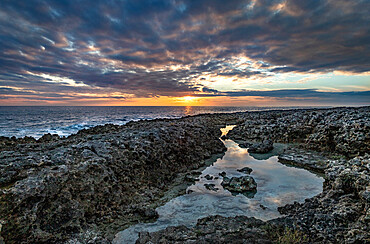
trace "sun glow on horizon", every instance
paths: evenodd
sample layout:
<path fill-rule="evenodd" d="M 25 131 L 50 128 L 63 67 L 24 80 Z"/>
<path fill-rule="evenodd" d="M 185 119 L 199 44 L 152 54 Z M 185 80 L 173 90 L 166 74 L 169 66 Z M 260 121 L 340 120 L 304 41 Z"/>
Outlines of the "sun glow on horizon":
<path fill-rule="evenodd" d="M 182 96 L 183 101 L 188 102 L 192 102 L 197 100 L 197 97 L 187 96 L 183 97 Z"/>

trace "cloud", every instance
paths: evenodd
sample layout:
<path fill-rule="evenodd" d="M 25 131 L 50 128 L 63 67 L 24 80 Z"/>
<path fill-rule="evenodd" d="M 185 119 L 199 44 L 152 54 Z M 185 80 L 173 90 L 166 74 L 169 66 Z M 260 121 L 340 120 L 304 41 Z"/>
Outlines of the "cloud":
<path fill-rule="evenodd" d="M 332 98 L 338 98 L 342 96 L 353 97 L 363 97 L 370 98 L 370 91 L 350 92 L 325 92 L 319 91 L 315 89 L 287 89 L 285 90 L 280 90 L 258 91 L 244 91 L 226 92 L 221 94 L 228 96 L 252 96 L 275 97 L 284 98 L 291 97 L 295 97 L 302 98 L 306 97 L 325 98 L 331 97 Z"/>
<path fill-rule="evenodd" d="M 0 86 L 17 87 L 31 89 L 36 92 L 74 92 L 78 93 L 99 91 L 103 89 L 129 94 L 139 97 L 164 96 L 182 96 L 202 92 L 215 93 L 210 87 L 196 85 L 198 77 L 202 81 L 202 75 L 208 75 L 240 78 L 265 77 L 278 73 L 301 72 L 348 72 L 356 75 L 370 71 L 369 1 L 321 0 L 314 1 L 300 0 L 256 0 L 234 1 L 214 0 L 192 1 L 143 0 L 139 1 L 99 0 L 93 2 L 85 0 L 78 1 L 70 0 L 47 1 L 33 0 L 31 1 L 1 1 L 0 9 Z M 47 84 L 47 75 L 55 77 L 65 77 L 78 84 L 84 84 L 90 87 L 76 87 L 66 84 Z M 317 90 L 306 90 L 296 94 L 319 95 Z M 225 93 L 231 96 L 252 94 L 254 92 L 245 92 Z M 267 96 L 277 93 L 260 91 Z M 290 91 L 285 94 L 295 95 Z"/>
<path fill-rule="evenodd" d="M 291 101 L 289 102 L 302 101 L 303 98 L 306 103 L 327 104 L 352 104 L 363 105 L 367 104 L 370 100 L 370 91 L 344 92 L 327 92 L 319 91 L 316 89 L 291 89 L 277 90 L 255 91 L 245 91 L 247 90 L 235 91 L 222 92 L 215 90 L 211 89 L 203 88 L 203 90 L 207 94 L 197 94 L 196 97 L 229 97 L 233 98 L 248 97 L 254 97 L 273 98 L 277 101 Z"/>
<path fill-rule="evenodd" d="M 318 98 L 346 96 L 351 97 L 363 97 L 370 98 L 370 91 L 366 91 L 336 92 L 330 92 L 320 91 L 316 89 L 291 89 L 269 90 L 251 90 L 229 91 L 223 92 L 213 89 L 203 88 L 203 92 L 205 92 L 208 94 L 196 94 L 200 97 L 205 96 L 222 96 L 239 97 L 250 96 L 273 97 L 285 98 L 290 97 L 297 97 L 301 98 L 308 97 L 314 97 Z"/>

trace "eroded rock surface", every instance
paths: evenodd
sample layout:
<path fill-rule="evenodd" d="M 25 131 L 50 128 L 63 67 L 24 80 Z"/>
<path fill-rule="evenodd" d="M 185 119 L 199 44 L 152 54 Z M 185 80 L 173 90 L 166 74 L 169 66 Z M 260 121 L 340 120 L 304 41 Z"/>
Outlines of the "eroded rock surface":
<path fill-rule="evenodd" d="M 254 141 L 259 141 L 270 140 L 274 142 L 289 143 L 299 143 L 302 148 L 332 153 L 334 152 L 349 157 L 353 157 L 364 154 L 369 151 L 370 145 L 370 107 L 362 107 L 360 108 L 346 108 L 318 109 L 275 111 L 249 112 L 240 114 L 241 123 L 228 133 L 228 138 L 235 140 Z"/>
<path fill-rule="evenodd" d="M 223 180 L 221 184 L 223 188 L 228 190 L 231 192 L 235 193 L 254 192 L 257 190 L 257 184 L 254 179 L 254 178 L 248 175 L 246 176 L 227 178 L 229 177 L 223 177 Z"/>
<path fill-rule="evenodd" d="M 248 167 L 243 167 L 243 168 L 236 170 L 238 171 L 246 174 L 250 174 L 253 170 L 252 168 Z"/>
<path fill-rule="evenodd" d="M 370 239 L 370 174 L 370 154 L 364 156 L 355 158 L 351 160 L 331 161 L 326 172 L 326 179 L 323 193 L 313 198 L 307 200 L 302 204 L 296 203 L 285 206 L 279 209 L 282 214 L 288 214 L 287 221 L 291 221 L 301 230 L 308 234 L 313 242 L 321 242 L 326 243 L 330 242 L 339 243 L 367 243 Z"/>
<path fill-rule="evenodd" d="M 321 173 L 324 173 L 325 169 L 327 169 L 330 161 L 326 156 L 322 155 L 322 153 L 318 152 L 310 151 L 302 149 L 295 147 L 289 147 L 283 151 L 283 153 L 278 156 L 279 160 L 279 162 L 299 167 L 304 168 Z"/>
<path fill-rule="evenodd" d="M 132 122 L 124 126 L 108 125 L 80 131 L 78 134 L 65 138 L 47 135 L 38 140 L 30 139 L 0 138 L 0 218 L 2 225 L 1 235 L 7 243 L 34 242 L 52 242 L 72 240 L 79 241 L 110 241 L 115 233 L 136 222 L 154 220 L 157 216 L 154 210 L 161 202 L 161 198 L 180 173 L 199 168 L 204 160 L 214 154 L 223 152 L 225 148 L 219 138 L 221 134 L 217 120 L 210 115 L 202 118 L 198 116 L 175 120 L 163 120 Z M 221 114 L 220 120 L 220 125 L 225 123 Z"/>
<path fill-rule="evenodd" d="M 275 142 L 294 143 L 294 147 L 288 148 L 279 158 L 287 163 L 325 173 L 325 180 L 323 192 L 315 197 L 308 199 L 303 203 L 294 203 L 279 208 L 280 212 L 287 216 L 265 222 L 259 222 L 246 217 L 229 218 L 217 216 L 209 217 L 199 220 L 197 225 L 191 228 L 182 227 L 172 227 L 156 233 L 142 233 L 137 243 L 146 243 L 153 241 L 180 243 L 306 243 L 368 243 L 370 239 L 370 212 L 369 208 L 370 200 L 370 156 L 366 153 L 370 152 L 370 106 L 361 108 L 348 108 L 278 111 L 252 112 L 239 115 L 243 122 L 228 133 L 228 138 L 240 141 L 258 141 L 271 140 Z"/>
<path fill-rule="evenodd" d="M 253 153 L 259 153 L 264 154 L 262 153 L 267 153 L 273 150 L 273 142 L 270 140 L 264 140 L 263 142 L 259 143 L 251 144 L 253 145 L 249 146 L 248 152 Z"/>
<path fill-rule="evenodd" d="M 192 228 L 186 228 L 185 226 L 173 227 L 168 227 L 167 229 L 157 232 L 151 233 L 145 232 L 140 234 L 137 244 L 156 243 L 200 243 L 244 243 L 271 243 L 268 231 L 264 230 L 263 227 L 266 227 L 266 223 L 258 219 L 239 216 L 234 218 L 229 218 L 218 216 L 211 216 L 199 220 L 196 226 Z"/>
<path fill-rule="evenodd" d="M 162 120 L 131 122 L 124 126 L 107 125 L 85 130 L 66 138 L 46 134 L 38 140 L 28 137 L 19 139 L 0 137 L 0 211 L 1 237 L 8 243 L 88 242 L 109 242 L 114 234 L 134 223 L 154 220 L 157 215 L 154 209 L 163 202 L 162 197 L 177 181 L 178 177 L 183 174 L 182 182 L 196 180 L 196 174 L 189 174 L 185 180 L 186 172 L 199 168 L 204 160 L 215 154 L 226 150 L 219 138 L 222 133 L 218 130 L 226 124 L 239 124 L 226 136 L 232 139 L 262 142 L 269 139 L 273 142 L 294 143 L 300 148 L 320 151 L 324 153 L 344 155 L 347 159 L 325 161 L 322 168 L 317 162 L 311 164 L 325 170 L 326 178 L 324 192 L 302 204 L 296 203 L 283 207 L 279 210 L 287 216 L 267 223 L 246 217 L 226 218 L 217 216 L 200 220 L 195 228 L 172 227 L 171 231 L 141 235 L 140 244 L 153 239 L 173 243 L 240 243 L 283 241 L 292 236 L 313 242 L 362 243 L 369 241 L 369 200 L 370 196 L 369 171 L 370 131 L 370 107 L 355 108 L 317 109 L 255 112 L 193 116 L 177 120 Z"/>
<path fill-rule="evenodd" d="M 279 211 L 287 216 L 265 222 L 251 218 L 239 216 L 234 218 L 215 216 L 200 219 L 195 227 L 190 228 L 182 227 L 171 227 L 155 233 L 142 233 L 137 243 L 169 243 L 195 243 L 294 243 L 367 243 L 370 237 L 370 231 L 369 227 L 370 215 L 369 207 L 370 201 L 370 156 L 366 155 L 347 161 L 331 161 L 326 172 L 326 179 L 323 193 L 310 199 L 306 199 L 304 203 L 296 203 L 279 208 Z"/>

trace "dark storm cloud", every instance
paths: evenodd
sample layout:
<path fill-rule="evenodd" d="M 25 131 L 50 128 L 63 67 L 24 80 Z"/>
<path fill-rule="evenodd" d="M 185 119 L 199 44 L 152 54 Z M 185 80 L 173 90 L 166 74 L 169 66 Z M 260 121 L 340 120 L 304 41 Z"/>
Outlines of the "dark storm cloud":
<path fill-rule="evenodd" d="M 370 58 L 369 1 L 321 0 L 294 0 L 274 1 L 260 0 L 253 1 L 195 0 L 191 1 L 171 0 L 140 0 L 130 1 L 110 0 L 82 1 L 68 0 L 49 1 L 35 0 L 22 1 L 2 0 L 0 4 L 0 72 L 2 82 L 11 87 L 18 86 L 21 82 L 28 88 L 42 87 L 43 80 L 38 75 L 46 74 L 61 77 L 66 77 L 93 87 L 110 88 L 144 97 L 161 95 L 174 96 L 188 95 L 198 91 L 204 91 L 208 88 L 195 85 L 194 79 L 206 74 L 237 77 L 268 76 L 267 72 L 326 72 L 337 70 L 359 73 L 370 71 Z M 240 54 L 258 62 L 264 60 L 258 71 L 249 67 L 239 68 L 232 59 Z M 69 89 L 76 92 L 86 91 L 86 87 L 77 87 L 55 86 L 59 89 Z M 314 90 L 308 90 L 304 93 L 320 94 Z M 231 96 L 244 94 L 240 92 L 227 94 Z M 261 92 L 266 97 L 271 93 Z M 180 68 L 173 69 L 177 64 Z"/>
<path fill-rule="evenodd" d="M 176 95 L 186 95 L 198 90 L 188 81 L 190 73 L 189 71 L 174 71 L 168 70 L 147 72 L 141 69 L 136 69 L 135 73 L 127 72 L 110 72 L 102 74 L 93 72 L 89 73 L 73 74 L 71 77 L 77 80 L 81 80 L 88 81 L 84 83 L 96 86 L 116 88 L 117 89 L 126 91 L 135 94 L 140 97 L 143 97 L 157 95 L 169 96 Z"/>

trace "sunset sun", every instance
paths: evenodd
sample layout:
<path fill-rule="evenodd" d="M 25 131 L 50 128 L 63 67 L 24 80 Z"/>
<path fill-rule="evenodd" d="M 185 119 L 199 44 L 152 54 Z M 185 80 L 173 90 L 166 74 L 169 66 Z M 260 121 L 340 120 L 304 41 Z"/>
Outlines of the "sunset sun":
<path fill-rule="evenodd" d="M 184 102 L 191 103 L 189 102 L 193 102 L 197 100 L 197 97 L 187 96 L 186 96 L 182 98 Z"/>

